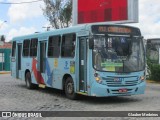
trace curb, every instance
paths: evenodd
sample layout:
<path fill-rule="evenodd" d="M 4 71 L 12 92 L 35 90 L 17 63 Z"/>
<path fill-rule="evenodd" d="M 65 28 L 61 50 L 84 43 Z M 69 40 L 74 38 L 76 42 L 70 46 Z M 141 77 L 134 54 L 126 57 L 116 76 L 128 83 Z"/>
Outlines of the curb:
<path fill-rule="evenodd" d="M 0 74 L 10 74 L 11 72 L 2 71 L 1 73 L 0 71 Z"/>

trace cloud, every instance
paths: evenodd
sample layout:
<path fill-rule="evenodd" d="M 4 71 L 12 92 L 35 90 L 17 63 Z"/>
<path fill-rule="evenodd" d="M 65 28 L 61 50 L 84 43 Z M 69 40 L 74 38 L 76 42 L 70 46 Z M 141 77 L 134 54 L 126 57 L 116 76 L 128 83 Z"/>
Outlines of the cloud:
<path fill-rule="evenodd" d="M 11 22 L 13 23 L 20 22 L 24 20 L 34 18 L 40 16 L 44 15 L 43 14 L 43 12 L 41 8 L 42 6 L 43 8 L 44 2 L 42 1 L 38 2 L 31 3 L 21 4 L 12 4 L 10 7 L 8 11 L 8 15 L 10 19 Z M 20 0 L 22 1 L 18 1 L 19 2 L 29 2 L 34 0 Z M 18 0 L 7 0 L 10 2 L 18 2 L 16 1 Z"/>
<path fill-rule="evenodd" d="M 7 36 L 7 41 L 13 40 L 11 39 L 14 37 L 24 35 L 31 34 L 36 32 L 36 29 L 33 27 L 28 28 L 24 27 L 22 27 L 18 29 L 14 29 L 14 28 L 10 30 Z"/>
<path fill-rule="evenodd" d="M 153 38 L 160 38 L 160 13 L 160 9 L 159 4 L 160 6 L 160 1 L 158 0 L 150 1 L 152 0 L 139 0 L 139 23 L 135 24 L 132 25 L 135 26 L 136 26 L 140 28 L 143 36 L 146 38 L 144 39 Z"/>
<path fill-rule="evenodd" d="M 160 38 L 160 9 L 159 4 L 160 6 L 160 0 L 139 0 L 139 23 L 131 24 L 128 25 L 135 26 L 136 26 L 140 28 L 143 36 L 144 36 L 145 39 L 152 38 Z M 40 7 L 41 6 L 43 7 L 44 5 L 43 0 L 42 2 L 38 2 L 30 4 L 12 5 L 10 7 L 8 11 L 8 14 L 11 22 L 14 23 L 18 23 L 22 21 L 26 22 L 26 21 L 31 19 L 36 20 L 36 17 L 43 16 L 43 13 Z M 20 25 L 21 28 L 16 29 L 12 29 L 9 31 L 9 35 L 12 36 L 14 36 L 10 34 L 13 33 L 13 30 L 20 31 L 22 27 L 21 27 L 23 24 Z M 17 0 L 7 0 L 10 2 L 17 2 Z M 33 1 L 31 0 L 22 0 L 19 2 L 29 1 Z M 33 27 L 26 28 L 28 27 L 24 27 L 29 30 Z M 3 30 L 5 27 L 5 25 L 3 25 Z M 33 26 L 32 24 L 29 26 Z M 47 24 L 46 25 L 47 27 Z"/>

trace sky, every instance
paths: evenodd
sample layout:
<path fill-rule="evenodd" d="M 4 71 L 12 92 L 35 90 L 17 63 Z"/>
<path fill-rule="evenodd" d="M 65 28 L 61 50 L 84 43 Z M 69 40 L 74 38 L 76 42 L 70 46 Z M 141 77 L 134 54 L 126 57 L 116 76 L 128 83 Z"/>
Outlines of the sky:
<path fill-rule="evenodd" d="M 46 30 L 46 29 L 42 27 L 45 27 L 49 25 L 49 23 L 45 17 L 44 17 L 42 9 L 44 6 L 44 2 L 42 1 L 38 2 L 37 2 L 29 4 L 0 4 L 0 35 L 4 34 L 5 36 L 6 34 L 6 41 L 12 40 L 11 39 L 15 36 L 17 36 L 29 34 L 36 32 L 41 32 Z M 0 2 L 13 2 L 11 3 L 19 2 L 23 2 L 34 1 L 36 0 L 0 0 Z M 4 23 L 3 21 L 8 21 Z"/>
<path fill-rule="evenodd" d="M 43 14 L 42 8 L 44 8 L 44 2 L 42 1 L 38 2 L 29 4 L 0 4 L 0 35 L 4 34 L 5 36 L 6 34 L 6 41 L 10 41 L 13 37 L 23 35 L 29 34 L 37 32 L 41 32 L 46 30 L 46 29 L 42 27 L 46 27 L 50 25 L 46 18 Z M 160 0 L 139 0 L 139 23 L 132 23 L 128 25 L 139 27 L 145 39 L 152 38 L 160 38 Z M 0 0 L 0 2 L 25 2 L 34 1 L 36 0 Z M 3 22 L 6 21 L 8 22 Z"/>

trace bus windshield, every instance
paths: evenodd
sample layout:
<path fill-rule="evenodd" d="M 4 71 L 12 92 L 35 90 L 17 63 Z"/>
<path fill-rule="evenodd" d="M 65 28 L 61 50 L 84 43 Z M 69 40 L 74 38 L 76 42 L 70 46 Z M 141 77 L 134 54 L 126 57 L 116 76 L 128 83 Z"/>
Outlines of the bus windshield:
<path fill-rule="evenodd" d="M 114 36 L 116 35 L 111 36 L 99 35 L 94 35 L 93 37 L 94 41 L 93 56 L 93 65 L 95 69 L 99 71 L 112 72 L 134 72 L 144 70 L 145 64 L 145 59 L 144 52 L 143 41 L 141 37 L 136 37 L 122 36 Z"/>

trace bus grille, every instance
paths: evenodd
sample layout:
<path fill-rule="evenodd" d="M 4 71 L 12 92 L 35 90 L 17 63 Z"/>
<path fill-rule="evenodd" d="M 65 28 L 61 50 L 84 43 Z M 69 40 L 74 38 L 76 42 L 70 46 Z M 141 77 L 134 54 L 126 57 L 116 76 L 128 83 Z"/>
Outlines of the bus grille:
<path fill-rule="evenodd" d="M 106 85 L 110 87 L 116 87 L 131 86 L 136 86 L 138 83 L 138 77 L 136 76 L 132 76 L 134 77 L 116 77 L 118 78 L 112 77 L 106 77 L 108 78 L 102 77 L 102 78 L 105 82 Z"/>

